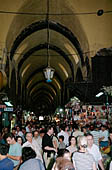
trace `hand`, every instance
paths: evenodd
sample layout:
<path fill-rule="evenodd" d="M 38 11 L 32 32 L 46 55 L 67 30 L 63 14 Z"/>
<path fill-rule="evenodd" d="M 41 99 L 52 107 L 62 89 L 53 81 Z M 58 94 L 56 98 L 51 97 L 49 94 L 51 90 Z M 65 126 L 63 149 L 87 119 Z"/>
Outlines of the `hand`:
<path fill-rule="evenodd" d="M 9 154 L 7 152 L 7 157 L 9 157 Z"/>
<path fill-rule="evenodd" d="M 57 149 L 54 148 L 54 150 L 57 154 Z"/>

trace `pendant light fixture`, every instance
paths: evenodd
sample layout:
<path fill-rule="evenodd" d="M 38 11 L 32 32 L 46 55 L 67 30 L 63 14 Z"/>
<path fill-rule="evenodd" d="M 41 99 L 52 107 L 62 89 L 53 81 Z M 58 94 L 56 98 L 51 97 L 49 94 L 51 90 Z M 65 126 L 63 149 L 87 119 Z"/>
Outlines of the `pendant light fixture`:
<path fill-rule="evenodd" d="M 49 49 L 50 37 L 50 33 L 49 29 L 50 31 L 49 26 L 49 0 L 47 0 L 47 14 L 46 18 L 47 24 L 47 68 L 46 68 L 42 71 L 44 71 L 45 79 L 46 77 L 46 82 L 52 82 L 52 80 L 54 73 L 55 70 L 51 67 L 50 66 L 50 56 Z"/>

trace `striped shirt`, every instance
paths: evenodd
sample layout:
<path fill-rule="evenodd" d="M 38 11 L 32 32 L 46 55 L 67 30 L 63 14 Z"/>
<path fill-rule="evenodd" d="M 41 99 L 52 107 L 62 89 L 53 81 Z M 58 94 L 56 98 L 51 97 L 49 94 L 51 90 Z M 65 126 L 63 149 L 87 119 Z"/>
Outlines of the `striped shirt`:
<path fill-rule="evenodd" d="M 83 153 L 84 152 L 76 152 L 73 154 L 72 161 L 73 159 L 73 163 L 77 170 L 93 170 L 93 165 L 95 162 L 95 161 L 92 155 L 87 152 Z"/>
<path fill-rule="evenodd" d="M 94 144 L 96 144 L 99 148 L 99 143 L 100 133 L 101 132 L 97 131 L 94 130 L 90 132 L 93 136 Z"/>

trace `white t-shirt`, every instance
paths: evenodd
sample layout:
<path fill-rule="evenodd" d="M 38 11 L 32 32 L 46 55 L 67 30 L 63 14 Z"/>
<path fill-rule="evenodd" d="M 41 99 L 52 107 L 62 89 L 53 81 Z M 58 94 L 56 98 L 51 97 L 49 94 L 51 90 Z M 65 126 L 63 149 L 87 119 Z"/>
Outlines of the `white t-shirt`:
<path fill-rule="evenodd" d="M 88 147 L 87 150 L 90 154 L 92 154 L 95 160 L 97 168 L 98 166 L 98 161 L 102 159 L 102 157 L 99 149 L 97 145 L 93 144 L 91 148 Z"/>
<path fill-rule="evenodd" d="M 63 137 L 64 135 L 64 142 L 67 147 L 69 143 L 69 136 L 66 132 L 62 130 L 62 131 L 58 133 L 58 137 L 62 135 Z"/>
<path fill-rule="evenodd" d="M 101 141 L 108 141 L 109 134 L 107 130 L 103 131 L 101 129 L 100 134 L 100 138 L 103 137 L 105 138 Z"/>
<path fill-rule="evenodd" d="M 112 170 L 112 160 L 110 164 L 109 170 Z"/>
<path fill-rule="evenodd" d="M 36 158 L 41 160 L 43 162 L 42 156 L 40 150 L 39 151 L 39 146 L 37 144 L 33 139 L 31 144 L 29 141 L 25 142 L 22 146 L 22 148 L 27 147 L 31 147 L 36 153 Z"/>
<path fill-rule="evenodd" d="M 76 137 L 81 136 L 83 136 L 85 134 L 79 130 L 76 130 L 75 133 L 74 131 L 72 135 Z"/>

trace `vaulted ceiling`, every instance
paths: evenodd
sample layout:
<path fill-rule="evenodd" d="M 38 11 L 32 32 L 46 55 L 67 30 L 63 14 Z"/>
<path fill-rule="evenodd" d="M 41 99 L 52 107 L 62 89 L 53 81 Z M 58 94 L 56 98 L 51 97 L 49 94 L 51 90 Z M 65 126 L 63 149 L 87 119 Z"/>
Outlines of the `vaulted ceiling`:
<path fill-rule="evenodd" d="M 94 57 L 100 49 L 112 47 L 112 32 L 111 34 L 112 26 L 112 0 L 96 0 L 92 1 L 88 0 L 55 0 L 10 0 L 0 0 L 0 31 L 1 67 L 7 73 L 8 81 L 8 94 L 17 105 L 20 104 L 24 107 L 28 107 L 44 114 L 53 112 L 58 105 L 61 105 L 68 101 L 72 94 L 67 86 L 67 83 L 73 83 L 87 80 L 87 78 L 92 81 L 92 57 Z M 48 12 L 48 6 L 49 8 L 49 36 L 50 34 L 49 42 L 50 66 L 55 69 L 54 77 L 51 83 L 47 83 L 42 70 L 47 67 L 47 53 L 48 43 L 47 39 L 48 23 L 46 19 Z M 78 97 L 81 97 L 82 91 Z"/>

